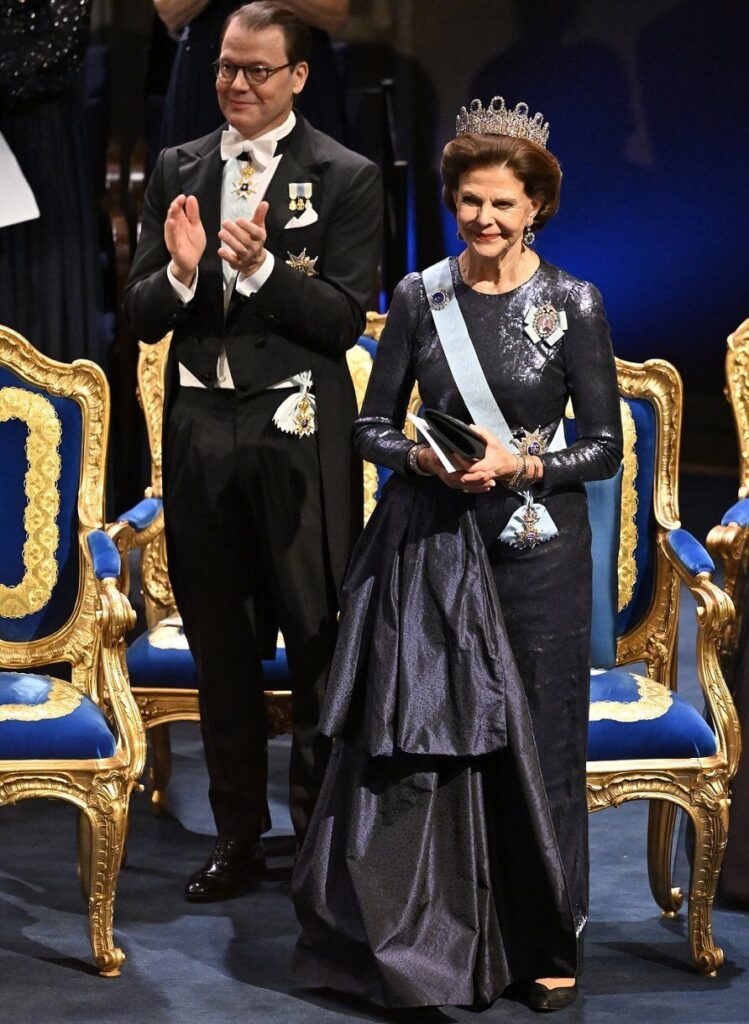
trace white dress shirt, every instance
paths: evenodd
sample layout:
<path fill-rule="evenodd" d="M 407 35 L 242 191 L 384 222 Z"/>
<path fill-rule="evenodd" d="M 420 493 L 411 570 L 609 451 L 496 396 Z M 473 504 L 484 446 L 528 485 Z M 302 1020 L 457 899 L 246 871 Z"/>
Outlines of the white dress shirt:
<path fill-rule="evenodd" d="M 295 113 L 291 111 L 285 122 L 254 140 L 248 140 L 247 148 L 252 154 L 252 164 L 257 170 L 252 179 L 253 193 L 243 197 L 234 194 L 235 183 L 241 178 L 242 163 L 235 157 L 226 160 L 222 174 L 221 221 L 252 217 L 263 199 L 272 178 L 282 158 L 282 154 L 275 155 L 276 143 L 292 131 L 296 123 Z M 247 297 L 259 291 L 272 272 L 275 260 L 273 254 L 266 250 L 263 264 L 255 273 L 248 275 L 239 273 L 222 259 L 222 269 L 224 281 L 224 312 L 227 308 L 234 290 Z M 199 272 L 197 268 L 192 284 L 188 287 L 177 280 L 168 266 L 167 277 L 181 301 L 186 305 L 194 298 Z M 217 361 L 217 384 L 219 388 L 234 389 L 234 384 L 223 345 Z M 204 384 L 182 364 L 178 364 L 181 386 L 206 388 Z M 300 385 L 301 374 L 275 384 L 272 388 L 286 388 Z"/>

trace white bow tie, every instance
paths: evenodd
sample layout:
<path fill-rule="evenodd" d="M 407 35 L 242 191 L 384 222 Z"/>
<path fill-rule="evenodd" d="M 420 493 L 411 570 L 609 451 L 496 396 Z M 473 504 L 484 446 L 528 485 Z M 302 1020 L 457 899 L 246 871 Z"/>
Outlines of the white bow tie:
<path fill-rule="evenodd" d="M 254 166 L 261 171 L 269 165 L 274 156 L 277 143 L 275 139 L 260 139 L 252 141 L 246 139 L 234 128 L 222 131 L 221 142 L 221 159 L 225 161 L 238 156 L 243 153 L 248 153 Z"/>

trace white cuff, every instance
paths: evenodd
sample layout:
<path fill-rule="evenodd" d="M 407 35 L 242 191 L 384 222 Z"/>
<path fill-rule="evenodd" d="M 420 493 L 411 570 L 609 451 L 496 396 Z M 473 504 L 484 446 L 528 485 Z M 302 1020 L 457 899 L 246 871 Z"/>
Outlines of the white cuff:
<path fill-rule="evenodd" d="M 275 261 L 273 254 L 266 250 L 265 258 L 259 269 L 254 273 L 250 275 L 245 275 L 239 274 L 234 289 L 246 298 L 259 291 L 263 284 L 266 282 L 273 270 Z"/>
<path fill-rule="evenodd" d="M 178 281 L 171 271 L 171 262 L 167 267 L 167 278 L 181 301 L 186 304 L 190 302 L 194 296 L 198 279 L 199 269 L 196 267 L 195 275 L 191 286 L 189 287 Z"/>

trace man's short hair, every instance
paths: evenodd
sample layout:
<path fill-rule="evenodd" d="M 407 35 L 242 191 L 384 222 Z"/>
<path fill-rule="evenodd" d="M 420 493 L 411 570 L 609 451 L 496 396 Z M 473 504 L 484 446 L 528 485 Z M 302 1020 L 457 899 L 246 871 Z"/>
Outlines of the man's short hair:
<path fill-rule="evenodd" d="M 229 25 L 235 20 L 239 21 L 242 28 L 253 31 L 259 31 L 274 26 L 279 27 L 284 35 L 286 52 L 289 62 L 293 65 L 303 61 L 308 63 L 312 47 L 312 36 L 309 26 L 297 16 L 295 12 L 273 0 L 255 0 L 255 2 L 244 4 L 229 14 L 222 29 L 221 43 Z"/>

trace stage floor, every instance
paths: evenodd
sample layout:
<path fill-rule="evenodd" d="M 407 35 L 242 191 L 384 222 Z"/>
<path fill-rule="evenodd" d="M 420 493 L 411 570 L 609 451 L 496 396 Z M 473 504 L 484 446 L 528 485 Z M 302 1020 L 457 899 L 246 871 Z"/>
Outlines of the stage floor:
<path fill-rule="evenodd" d="M 120 979 L 100 979 L 92 966 L 84 904 L 75 878 L 75 813 L 58 802 L 31 801 L 0 810 L 0 1024 L 34 1024 L 144 1022 L 151 1024 L 343 1024 L 350 1021 L 520 1022 L 537 1018 L 522 1005 L 502 1000 L 480 1014 L 451 1007 L 426 1013 L 389 1013 L 296 984 L 288 965 L 298 930 L 289 898 L 290 826 L 284 802 L 288 740 L 272 743 L 271 793 L 275 832 L 271 840 L 271 877 L 243 895 L 219 905 L 189 905 L 181 895 L 185 879 L 203 860 L 211 844 L 205 773 L 196 726 L 174 727 L 174 782 L 170 792 L 175 816 L 154 818 L 146 794 L 134 795 L 127 865 L 120 875 L 115 921 L 116 935 L 128 957 Z M 746 972 L 749 961 L 749 914 L 720 906 L 714 912 L 715 939 L 725 950 L 727 962 L 716 980 L 701 978 L 690 967 L 684 910 L 674 921 L 662 920 L 649 892 L 645 859 L 647 806 L 634 804 L 591 817 L 591 917 L 586 936 L 586 958 L 581 1000 L 558 1019 L 589 1024 L 619 1024 L 634 1019 L 640 1024 L 736 1024 L 748 1020 Z M 683 601 L 679 659 L 683 675 L 690 676 L 694 663 L 694 607 L 687 594 Z M 680 853 L 676 881 L 687 887 L 686 862 Z M 684 523 L 704 538 L 703 523 L 694 517 Z M 693 685 L 684 691 L 701 708 L 700 696 Z M 709 492 L 716 501 L 716 485 L 711 482 Z"/>

